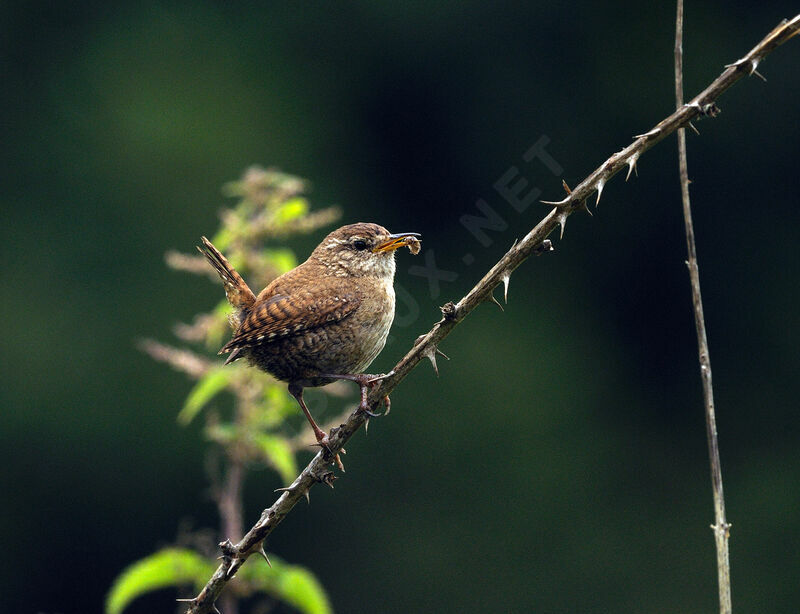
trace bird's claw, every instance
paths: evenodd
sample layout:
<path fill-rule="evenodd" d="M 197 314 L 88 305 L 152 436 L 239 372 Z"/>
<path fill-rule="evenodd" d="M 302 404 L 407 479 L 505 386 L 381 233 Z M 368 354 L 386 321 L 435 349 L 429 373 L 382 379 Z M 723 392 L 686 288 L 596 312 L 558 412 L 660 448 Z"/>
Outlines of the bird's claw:
<path fill-rule="evenodd" d="M 385 379 L 394 375 L 395 371 L 393 370 L 388 373 L 377 375 L 365 374 L 347 375 L 338 375 L 323 373 L 319 374 L 320 377 L 335 379 L 345 379 L 354 382 L 359 385 L 361 399 L 358 410 L 366 414 L 371 417 L 376 417 L 380 415 L 385 415 L 389 413 L 391 404 L 388 395 L 384 396 L 383 401 L 387 409 L 384 414 L 378 414 L 370 410 L 369 404 L 367 400 L 368 390 L 375 387 L 378 383 Z"/>
<path fill-rule="evenodd" d="M 391 401 L 388 395 L 383 397 L 382 401 L 386 408 L 386 411 L 382 413 L 377 413 L 370 410 L 365 397 L 359 406 L 359 410 L 371 417 L 375 417 L 384 416 L 389 414 L 391 410 Z"/>

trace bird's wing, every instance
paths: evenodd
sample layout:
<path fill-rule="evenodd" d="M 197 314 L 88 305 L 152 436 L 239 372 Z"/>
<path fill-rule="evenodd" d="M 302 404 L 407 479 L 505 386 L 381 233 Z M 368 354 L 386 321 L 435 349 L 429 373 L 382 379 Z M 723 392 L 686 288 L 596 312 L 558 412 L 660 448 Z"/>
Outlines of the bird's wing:
<path fill-rule="evenodd" d="M 266 299 L 257 301 L 231 340 L 219 352 L 225 353 L 295 335 L 328 323 L 342 320 L 354 312 L 361 303 L 361 296 L 351 289 L 346 290 L 338 278 L 328 278 L 328 283 L 314 284 L 313 288 L 306 287 L 296 288 L 290 293 L 276 288 L 277 293 Z"/>

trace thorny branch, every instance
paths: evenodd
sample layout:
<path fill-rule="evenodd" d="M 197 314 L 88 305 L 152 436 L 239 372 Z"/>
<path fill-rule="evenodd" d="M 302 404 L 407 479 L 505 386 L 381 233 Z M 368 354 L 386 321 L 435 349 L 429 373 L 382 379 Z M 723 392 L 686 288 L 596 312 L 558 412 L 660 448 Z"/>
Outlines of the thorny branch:
<path fill-rule="evenodd" d="M 377 410 L 384 397 L 392 392 L 425 357 L 435 363 L 437 347 L 468 314 L 484 301 L 494 301 L 493 290 L 502 283 L 506 297 L 511 273 L 531 255 L 552 249 L 547 237 L 560 225 L 562 235 L 567 217 L 576 210 L 586 208 L 586 199 L 596 192 L 598 202 L 605 184 L 624 168 L 628 167 L 628 178 L 642 153 L 699 116 L 714 117 L 720 112 L 715 100 L 740 79 L 754 73 L 758 65 L 768 54 L 800 31 L 800 14 L 789 21 L 784 20 L 742 58 L 732 63 L 702 92 L 647 132 L 636 137 L 633 143 L 610 157 L 559 202 L 548 202 L 556 207 L 520 241 L 516 243 L 458 303 L 448 303 L 442 307 L 443 318 L 427 333 L 418 338 L 411 350 L 397 363 L 389 377 L 384 379 L 369 392 L 368 401 L 371 410 Z M 256 553 L 264 556 L 263 541 L 317 482 L 332 486 L 336 477 L 331 469 L 332 458 L 369 418 L 365 413 L 355 410 L 340 427 L 331 430 L 329 450 L 321 450 L 271 506 L 263 511 L 260 518 L 237 544 L 226 541 L 221 543 L 222 562 L 197 597 L 189 602 L 188 614 L 205 614 L 216 610 L 215 602 L 224 587 L 250 555 Z"/>
<path fill-rule="evenodd" d="M 679 172 L 688 256 L 687 264 L 689 272 L 696 329 L 704 401 L 715 516 L 715 523 L 712 527 L 716 543 L 720 614 L 731 614 L 732 610 L 728 538 L 730 526 L 726 520 L 721 468 L 714 406 L 711 365 L 705 324 L 689 192 L 689 182 L 685 128 L 679 128 L 678 133 Z M 683 0 L 677 0 L 676 28 L 674 53 L 676 106 L 680 108 L 683 104 Z"/>

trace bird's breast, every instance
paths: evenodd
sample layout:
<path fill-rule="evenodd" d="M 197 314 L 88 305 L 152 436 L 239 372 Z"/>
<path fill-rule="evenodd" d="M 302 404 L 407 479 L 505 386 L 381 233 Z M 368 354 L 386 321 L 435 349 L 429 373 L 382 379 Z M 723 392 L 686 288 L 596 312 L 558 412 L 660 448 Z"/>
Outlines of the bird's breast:
<path fill-rule="evenodd" d="M 359 363 L 354 370 L 359 371 L 366 369 L 383 349 L 394 318 L 395 308 L 395 295 L 392 280 L 380 279 L 366 287 L 360 308 L 353 314 L 354 324 L 357 328 L 360 348 L 356 353 L 360 355 Z"/>

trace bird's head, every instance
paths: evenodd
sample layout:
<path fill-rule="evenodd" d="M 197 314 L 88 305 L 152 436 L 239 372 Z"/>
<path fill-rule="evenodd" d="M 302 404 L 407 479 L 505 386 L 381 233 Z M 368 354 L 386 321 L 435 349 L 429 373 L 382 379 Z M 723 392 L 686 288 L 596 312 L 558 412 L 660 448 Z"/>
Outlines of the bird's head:
<path fill-rule="evenodd" d="M 395 270 L 394 254 L 397 249 L 406 246 L 416 249 L 419 243 L 419 233 L 406 233 L 392 234 L 380 225 L 360 222 L 342 227 L 330 233 L 312 253 L 311 258 L 317 261 L 327 269 L 328 274 L 339 276 L 393 278 Z"/>

